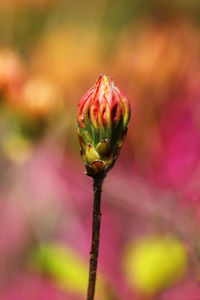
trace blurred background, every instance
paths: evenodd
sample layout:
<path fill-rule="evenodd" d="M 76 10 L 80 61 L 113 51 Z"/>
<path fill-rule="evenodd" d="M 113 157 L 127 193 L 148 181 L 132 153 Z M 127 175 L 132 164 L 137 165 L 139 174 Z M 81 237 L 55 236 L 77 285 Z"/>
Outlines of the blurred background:
<path fill-rule="evenodd" d="M 200 292 L 199 234 L 200 226 L 200 118 L 200 2 L 196 0 L 176 0 L 172 2 L 164 0 L 93 1 L 41 0 L 0 0 L 0 300 L 82 300 L 86 297 L 91 229 L 92 199 L 92 180 L 83 174 L 84 168 L 79 155 L 79 147 L 75 128 L 77 104 L 86 91 L 92 86 L 101 73 L 111 76 L 116 84 L 127 96 L 131 102 L 132 116 L 126 141 L 116 165 L 105 180 L 102 198 L 102 224 L 97 293 L 96 300 L 199 300 Z"/>

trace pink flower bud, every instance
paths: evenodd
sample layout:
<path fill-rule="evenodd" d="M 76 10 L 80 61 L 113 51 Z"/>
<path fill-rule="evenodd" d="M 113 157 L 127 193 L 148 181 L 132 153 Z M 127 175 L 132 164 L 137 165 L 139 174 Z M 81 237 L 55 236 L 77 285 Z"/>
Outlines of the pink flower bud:
<path fill-rule="evenodd" d="M 127 131 L 127 127 L 130 117 L 130 105 L 128 100 L 114 84 L 112 79 L 103 74 L 98 79 L 95 84 L 85 95 L 80 101 L 78 106 L 77 125 L 77 130 L 81 147 L 81 154 L 87 170 L 87 174 L 91 176 L 101 172 L 106 173 L 113 165 L 119 155 L 121 147 L 125 139 Z"/>

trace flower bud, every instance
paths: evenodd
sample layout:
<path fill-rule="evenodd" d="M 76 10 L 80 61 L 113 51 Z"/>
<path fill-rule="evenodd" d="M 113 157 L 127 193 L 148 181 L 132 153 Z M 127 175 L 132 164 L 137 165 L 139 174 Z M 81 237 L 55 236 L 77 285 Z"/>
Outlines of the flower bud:
<path fill-rule="evenodd" d="M 81 147 L 81 155 L 87 171 L 87 175 L 92 176 L 101 173 L 105 173 L 112 168 L 119 154 L 127 133 L 127 127 L 130 117 L 130 105 L 128 100 L 114 84 L 112 79 L 103 74 L 98 79 L 95 84 L 84 96 L 80 101 L 78 106 L 77 125 L 77 131 Z"/>

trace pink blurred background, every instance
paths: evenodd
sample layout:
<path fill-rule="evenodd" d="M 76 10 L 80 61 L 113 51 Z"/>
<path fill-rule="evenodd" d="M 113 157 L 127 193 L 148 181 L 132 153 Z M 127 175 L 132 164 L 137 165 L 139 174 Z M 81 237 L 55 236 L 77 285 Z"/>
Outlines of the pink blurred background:
<path fill-rule="evenodd" d="M 188 253 L 188 269 L 180 282 L 164 290 L 152 299 L 161 300 L 200 300 L 199 274 L 200 186 L 199 182 L 200 170 L 200 23 L 200 3 L 194 0 L 156 1 L 89 1 L 1 0 L 0 7 L 0 211 L 0 300 L 80 300 L 86 297 L 88 263 L 91 233 L 92 181 L 84 175 L 84 168 L 79 155 L 79 146 L 75 130 L 77 103 L 101 73 L 111 76 L 116 84 L 130 99 L 132 113 L 127 138 L 120 157 L 104 183 L 102 199 L 102 225 L 100 246 L 98 300 L 138 300 L 138 293 L 131 284 L 123 267 L 127 245 L 141 237 L 170 233 L 182 242 Z M 41 253 L 43 245 L 48 248 Z"/>

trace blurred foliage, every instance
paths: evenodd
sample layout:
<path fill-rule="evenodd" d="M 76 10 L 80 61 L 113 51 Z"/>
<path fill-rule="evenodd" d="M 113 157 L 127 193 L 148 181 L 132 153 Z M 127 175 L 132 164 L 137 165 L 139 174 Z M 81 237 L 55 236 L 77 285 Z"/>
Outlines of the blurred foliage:
<path fill-rule="evenodd" d="M 128 246 L 127 252 L 125 266 L 129 282 L 142 294 L 150 296 L 159 294 L 159 292 L 182 279 L 185 273 L 187 261 L 187 256 L 185 246 L 178 240 L 171 236 L 161 237 L 152 236 L 144 238 L 140 241 Z"/>
<path fill-rule="evenodd" d="M 33 268 L 34 269 L 47 275 L 54 279 L 58 286 L 63 289 L 68 291 L 73 294 L 77 294 L 84 297 L 87 289 L 88 279 L 88 264 L 77 254 L 71 249 L 63 245 L 55 244 L 41 245 L 32 252 L 30 261 Z M 102 280 L 100 276 L 98 276 L 97 294 L 97 298 L 104 299 L 104 295 L 98 295 L 99 291 L 102 292 Z"/>

